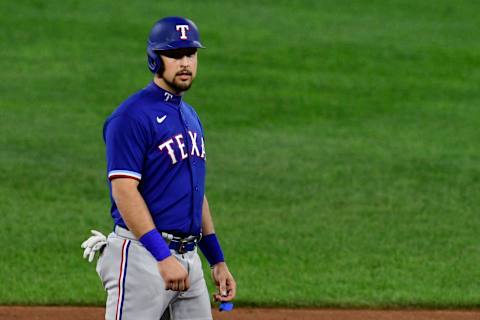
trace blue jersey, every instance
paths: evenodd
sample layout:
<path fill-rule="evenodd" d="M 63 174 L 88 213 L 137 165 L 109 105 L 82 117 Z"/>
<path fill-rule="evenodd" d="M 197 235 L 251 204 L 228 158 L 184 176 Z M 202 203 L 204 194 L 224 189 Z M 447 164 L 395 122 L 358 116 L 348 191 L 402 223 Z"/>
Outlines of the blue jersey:
<path fill-rule="evenodd" d="M 107 167 L 111 195 L 111 180 L 120 177 L 132 178 L 139 181 L 138 189 L 146 203 L 157 229 L 179 235 L 199 235 L 201 231 L 202 209 L 205 186 L 205 148 L 203 130 L 198 116 L 192 107 L 184 102 L 181 96 L 174 95 L 162 89 L 152 82 L 145 88 L 131 96 L 118 107 L 105 122 L 103 134 L 106 145 Z M 111 214 L 115 224 L 126 228 L 126 226 L 112 197 Z"/>

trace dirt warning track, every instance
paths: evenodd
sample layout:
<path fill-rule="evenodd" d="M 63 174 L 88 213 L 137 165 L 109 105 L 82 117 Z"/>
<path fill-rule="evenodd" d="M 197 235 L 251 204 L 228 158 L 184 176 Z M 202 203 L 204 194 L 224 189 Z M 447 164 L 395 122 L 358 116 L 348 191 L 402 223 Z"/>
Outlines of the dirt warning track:
<path fill-rule="evenodd" d="M 215 320 L 301 320 L 475 320 L 480 320 L 480 310 L 368 310 L 324 309 L 291 309 L 269 308 L 238 308 L 233 311 L 226 313 L 221 313 L 215 310 L 213 312 Z M 0 306 L 0 320 L 100 320 L 104 319 L 104 308 L 96 307 L 67 307 L 60 306 L 56 307 L 36 306 Z"/>

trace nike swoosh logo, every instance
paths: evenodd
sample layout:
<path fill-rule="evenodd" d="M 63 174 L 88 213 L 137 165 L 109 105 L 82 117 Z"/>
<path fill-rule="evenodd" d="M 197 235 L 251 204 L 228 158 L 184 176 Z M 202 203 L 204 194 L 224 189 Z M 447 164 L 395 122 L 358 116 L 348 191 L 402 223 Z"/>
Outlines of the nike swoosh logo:
<path fill-rule="evenodd" d="M 166 119 L 167 115 L 164 115 L 164 116 L 160 118 L 160 117 L 157 116 L 156 120 L 158 121 L 156 122 L 160 124 Z"/>

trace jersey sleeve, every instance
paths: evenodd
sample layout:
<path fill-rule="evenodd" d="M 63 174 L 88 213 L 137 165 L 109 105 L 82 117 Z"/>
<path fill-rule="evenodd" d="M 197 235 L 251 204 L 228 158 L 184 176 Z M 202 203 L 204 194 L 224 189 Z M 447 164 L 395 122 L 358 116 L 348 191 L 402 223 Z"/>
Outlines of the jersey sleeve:
<path fill-rule="evenodd" d="M 148 142 L 146 131 L 137 120 L 123 115 L 119 115 L 109 120 L 105 125 L 104 132 L 104 136 L 106 147 L 107 169 L 109 181 L 118 178 L 132 178 L 140 181 L 142 177 L 142 170 Z"/>

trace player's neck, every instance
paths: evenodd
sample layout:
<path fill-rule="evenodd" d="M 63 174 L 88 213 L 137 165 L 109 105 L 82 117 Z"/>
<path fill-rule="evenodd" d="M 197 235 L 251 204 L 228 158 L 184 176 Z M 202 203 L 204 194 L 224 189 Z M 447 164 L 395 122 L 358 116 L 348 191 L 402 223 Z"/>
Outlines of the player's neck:
<path fill-rule="evenodd" d="M 154 79 L 154 83 L 161 88 L 166 91 L 168 91 L 168 92 L 178 96 L 182 96 L 184 92 L 185 91 L 178 92 L 175 90 L 163 80 L 163 78 L 158 77 L 160 76 L 155 75 Z"/>

